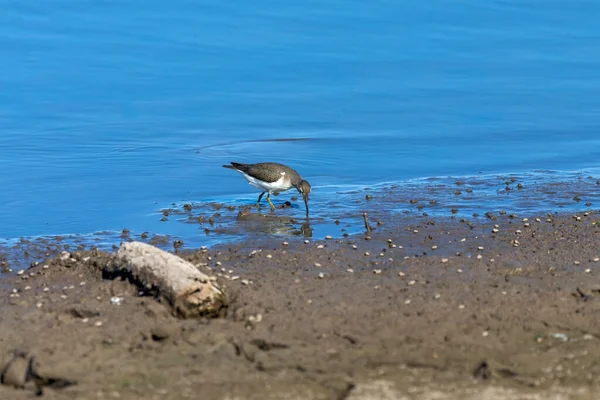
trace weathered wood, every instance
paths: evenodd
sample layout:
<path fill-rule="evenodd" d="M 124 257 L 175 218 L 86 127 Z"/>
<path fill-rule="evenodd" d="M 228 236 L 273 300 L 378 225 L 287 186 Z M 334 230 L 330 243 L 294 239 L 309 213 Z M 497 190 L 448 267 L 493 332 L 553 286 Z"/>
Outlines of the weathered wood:
<path fill-rule="evenodd" d="M 155 287 L 160 295 L 168 301 L 174 314 L 185 318 L 207 316 L 216 316 L 221 308 L 225 306 L 226 300 L 224 292 L 206 275 L 199 271 L 197 267 L 177 256 L 142 242 L 123 242 L 117 253 L 116 258 L 133 277 L 143 285 Z"/>

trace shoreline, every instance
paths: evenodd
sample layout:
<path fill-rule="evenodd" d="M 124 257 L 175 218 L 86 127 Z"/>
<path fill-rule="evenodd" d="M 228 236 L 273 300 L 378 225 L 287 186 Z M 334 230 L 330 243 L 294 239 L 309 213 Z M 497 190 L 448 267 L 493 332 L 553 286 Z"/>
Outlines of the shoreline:
<path fill-rule="evenodd" d="M 509 214 L 476 221 L 414 217 L 391 220 L 368 234 L 328 240 L 255 239 L 203 249 L 180 251 L 180 256 L 215 278 L 231 300 L 225 316 L 209 320 L 183 320 L 175 318 L 155 298 L 139 296 L 136 288 L 127 281 L 106 279 L 100 270 L 112 256 L 102 251 L 73 252 L 35 266 L 4 281 L 0 326 L 5 334 L 0 340 L 4 363 L 13 350 L 24 348 L 35 353 L 43 368 L 78 381 L 78 385 L 62 390 L 46 389 L 46 398 L 194 398 L 200 391 L 208 398 L 310 398 L 318 399 L 417 398 L 478 398 L 477 394 L 488 393 L 490 399 L 520 398 L 593 399 L 598 388 L 600 321 L 595 317 L 600 310 L 600 214 L 589 212 L 571 215 L 529 217 L 527 221 Z M 0 386 L 0 394 L 17 399 L 31 396 L 30 392 Z"/>

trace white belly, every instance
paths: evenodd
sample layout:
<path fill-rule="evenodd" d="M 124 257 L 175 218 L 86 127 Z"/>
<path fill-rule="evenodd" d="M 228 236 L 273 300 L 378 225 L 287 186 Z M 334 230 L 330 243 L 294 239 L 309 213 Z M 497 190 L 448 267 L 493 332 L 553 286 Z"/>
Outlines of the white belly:
<path fill-rule="evenodd" d="M 288 190 L 293 186 L 285 178 L 285 176 L 281 176 L 281 178 L 274 182 L 270 183 L 263 182 L 256 179 L 240 171 L 247 181 L 251 185 L 263 191 L 272 193 L 275 192 L 282 192 Z"/>

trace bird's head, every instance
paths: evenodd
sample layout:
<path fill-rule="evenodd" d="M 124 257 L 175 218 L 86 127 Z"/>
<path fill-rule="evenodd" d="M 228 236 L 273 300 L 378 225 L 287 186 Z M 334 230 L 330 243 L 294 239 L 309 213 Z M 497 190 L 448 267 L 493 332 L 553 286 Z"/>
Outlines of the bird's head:
<path fill-rule="evenodd" d="M 302 196 L 305 203 L 306 209 L 306 214 L 308 218 L 309 210 L 308 205 L 309 195 L 311 191 L 311 185 L 305 180 L 301 180 L 296 187 L 298 191 Z"/>

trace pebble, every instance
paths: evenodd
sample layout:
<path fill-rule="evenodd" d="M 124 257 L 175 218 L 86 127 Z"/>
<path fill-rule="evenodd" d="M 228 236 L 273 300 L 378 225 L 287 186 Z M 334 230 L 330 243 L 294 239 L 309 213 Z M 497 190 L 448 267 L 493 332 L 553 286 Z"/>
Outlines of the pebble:
<path fill-rule="evenodd" d="M 436 300 L 440 298 L 441 298 L 441 294 L 437 293 L 439 294 L 435 294 L 434 296 L 434 300 L 435 298 Z"/>
<path fill-rule="evenodd" d="M 412 300 L 409 299 L 405 300 L 404 304 L 408 305 L 409 303 L 410 305 L 411 301 Z"/>
<path fill-rule="evenodd" d="M 352 247 L 355 251 L 358 247 L 357 245 L 352 245 Z"/>
<path fill-rule="evenodd" d="M 48 287 L 44 287 L 43 290 L 43 292 L 48 292 L 50 289 Z"/>
<path fill-rule="evenodd" d="M 282 244 L 283 246 L 287 246 L 290 244 L 286 241 L 283 241 Z"/>
<path fill-rule="evenodd" d="M 333 237 L 328 235 L 324 238 L 327 240 L 331 240 L 332 238 Z"/>
<path fill-rule="evenodd" d="M 483 337 L 487 337 L 489 334 L 489 332 L 487 331 L 483 331 L 482 334 Z"/>
<path fill-rule="evenodd" d="M 86 284 L 86 282 L 82 281 L 81 283 L 80 281 L 80 286 L 85 286 Z"/>
<path fill-rule="evenodd" d="M 321 271 L 318 275 L 319 278 L 321 279 L 325 277 L 325 274 L 322 272 Z"/>
<path fill-rule="evenodd" d="M 482 246 L 478 246 L 477 250 L 478 249 L 480 251 L 484 250 L 484 247 Z"/>
<path fill-rule="evenodd" d="M 111 304 L 116 305 L 121 305 L 123 301 L 123 297 L 113 296 L 110 300 Z"/>
<path fill-rule="evenodd" d="M 528 223 L 524 223 L 524 227 L 528 227 L 531 225 Z"/>
<path fill-rule="evenodd" d="M 243 279 L 239 282 L 241 282 L 241 284 L 245 285 L 249 285 L 250 281 L 249 283 L 249 280 L 245 279 Z"/>
<path fill-rule="evenodd" d="M 535 218 L 536 223 L 537 222 L 541 222 L 541 219 L 539 218 Z"/>
<path fill-rule="evenodd" d="M 318 268 L 320 268 L 322 265 L 319 263 L 314 263 L 314 266 Z"/>
<path fill-rule="evenodd" d="M 461 241 L 462 242 L 466 242 L 466 238 L 462 238 Z"/>
<path fill-rule="evenodd" d="M 309 244 L 310 242 L 311 241 L 307 239 L 305 240 L 304 241 L 305 244 Z"/>
<path fill-rule="evenodd" d="M 83 323 L 87 323 L 89 320 L 89 318 L 82 318 L 81 321 Z"/>
<path fill-rule="evenodd" d="M 232 276 L 231 279 L 232 280 L 234 281 L 239 279 L 241 277 L 237 276 Z"/>
<path fill-rule="evenodd" d="M 433 250 L 435 250 L 439 247 L 435 245 L 430 248 Z"/>
<path fill-rule="evenodd" d="M 587 273 L 591 273 L 591 269 L 590 268 L 586 268 L 588 269 L 585 269 L 586 274 Z"/>
<path fill-rule="evenodd" d="M 461 273 L 464 271 L 461 269 L 457 269 L 457 273 Z"/>
<path fill-rule="evenodd" d="M 320 244 L 316 247 L 319 249 L 323 249 L 325 247 L 321 244 Z"/>
<path fill-rule="evenodd" d="M 409 284 L 407 285 L 412 286 L 416 284 L 416 281 L 414 280 L 412 280 L 407 283 Z"/>
<path fill-rule="evenodd" d="M 382 270 L 380 269 L 376 269 L 372 271 L 376 274 L 381 274 Z"/>
<path fill-rule="evenodd" d="M 271 259 L 272 257 L 272 255 L 271 254 L 267 254 L 266 257 L 266 258 Z"/>
<path fill-rule="evenodd" d="M 102 321 L 97 321 L 93 324 L 95 325 L 93 326 L 100 327 L 103 325 Z"/>
<path fill-rule="evenodd" d="M 41 267 L 44 269 L 48 269 L 49 267 L 50 266 L 46 264 Z"/>
<path fill-rule="evenodd" d="M 370 253 L 369 252 L 365 252 L 364 255 L 366 256 L 370 256 Z"/>
<path fill-rule="evenodd" d="M 388 243 L 392 243 L 392 239 L 390 238 L 388 239 L 387 240 Z"/>
<path fill-rule="evenodd" d="M 600 258 L 598 257 L 596 257 L 592 260 L 595 262 L 596 262 L 600 261 Z"/>
<path fill-rule="evenodd" d="M 18 274 L 19 276 L 24 274 L 24 270 L 21 270 L 17 272 L 17 276 Z"/>
<path fill-rule="evenodd" d="M 517 230 L 516 229 L 515 234 L 520 234 L 523 232 L 521 230 Z"/>
<path fill-rule="evenodd" d="M 441 261 L 443 263 L 447 263 L 449 261 L 448 258 L 442 258 Z"/>
<path fill-rule="evenodd" d="M 345 270 L 348 271 L 346 272 L 352 273 L 355 271 L 351 268 L 349 268 Z"/>
<path fill-rule="evenodd" d="M 31 289 L 31 286 L 27 286 L 23 289 L 25 290 L 26 290 L 26 291 Z"/>
<path fill-rule="evenodd" d="M 415 229 L 414 231 L 413 229 L 413 233 L 418 233 L 419 231 Z"/>
<path fill-rule="evenodd" d="M 493 233 L 497 233 L 500 231 L 496 228 L 493 228 L 492 231 Z"/>
<path fill-rule="evenodd" d="M 63 294 L 63 295 L 60 296 L 61 299 L 67 299 L 67 296 Z"/>
<path fill-rule="evenodd" d="M 36 302 L 36 307 L 39 308 L 41 308 L 43 305 L 43 303 L 39 302 L 37 304 Z"/>
<path fill-rule="evenodd" d="M 574 265 L 580 265 L 580 262 L 578 261 L 574 261 Z"/>
<path fill-rule="evenodd" d="M 461 304 L 461 305 L 458 306 L 459 309 L 464 309 L 465 307 L 465 306 Z"/>

